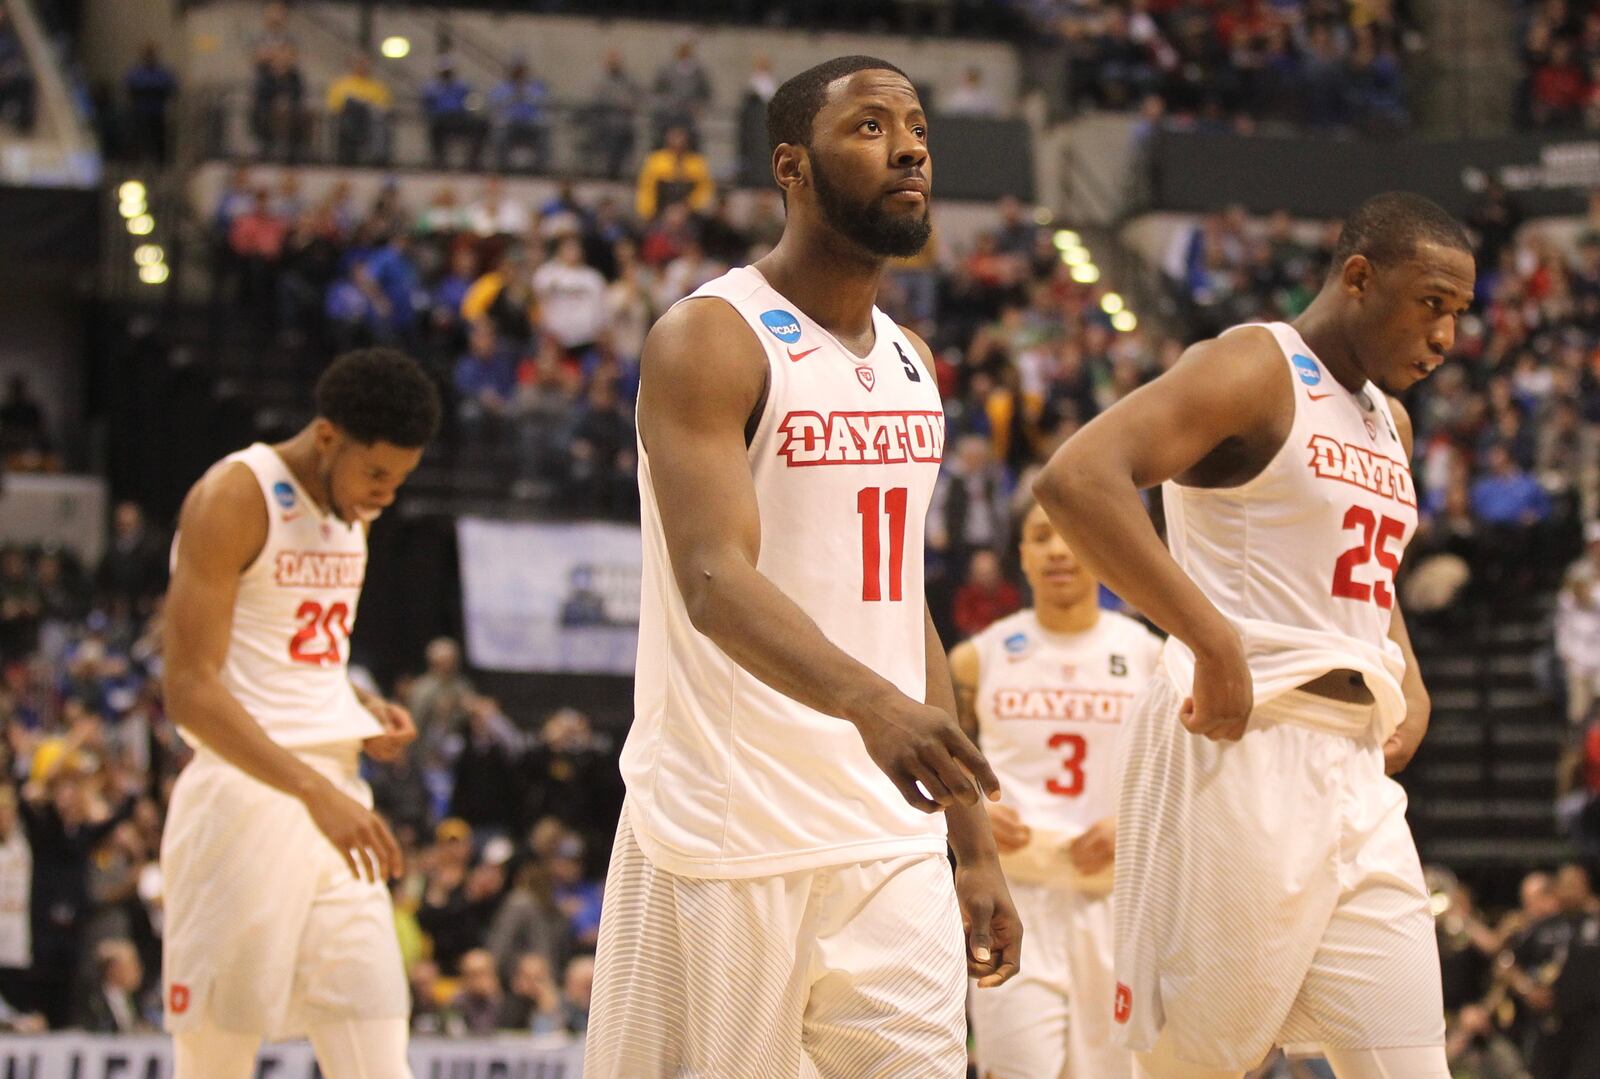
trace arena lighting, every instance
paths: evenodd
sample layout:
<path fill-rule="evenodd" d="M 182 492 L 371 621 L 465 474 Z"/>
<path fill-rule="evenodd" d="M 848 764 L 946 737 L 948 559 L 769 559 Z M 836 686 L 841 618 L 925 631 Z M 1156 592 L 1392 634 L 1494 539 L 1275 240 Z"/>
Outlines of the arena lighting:
<path fill-rule="evenodd" d="M 1063 229 L 1055 232 L 1053 238 L 1054 246 L 1059 250 L 1065 250 L 1081 246 L 1081 240 L 1079 234 L 1072 230 Z"/>
<path fill-rule="evenodd" d="M 1138 322 L 1136 317 L 1131 311 L 1123 310 L 1112 316 L 1111 321 L 1113 328 L 1120 332 L 1127 333 L 1137 328 Z"/>
<path fill-rule="evenodd" d="M 1122 297 L 1117 292 L 1107 292 L 1101 299 L 1100 304 L 1102 311 L 1109 315 L 1115 315 L 1124 310 L 1126 305 Z"/>
<path fill-rule="evenodd" d="M 146 213 L 148 209 L 146 201 L 142 198 L 122 201 L 119 206 L 119 211 L 125 219 L 130 219 Z"/>
<path fill-rule="evenodd" d="M 134 260 L 139 266 L 144 267 L 160 264 L 164 261 L 164 251 L 160 245 L 147 243 L 136 247 L 134 254 Z"/>
<path fill-rule="evenodd" d="M 1053 220 L 1053 214 L 1047 207 L 1038 207 L 1033 214 L 1033 220 L 1036 225 L 1041 226 L 1047 226 L 1051 224 Z"/>
<path fill-rule="evenodd" d="M 154 219 L 147 212 L 131 218 L 127 222 L 127 228 L 130 234 L 138 236 L 149 235 L 154 229 Z"/>
<path fill-rule="evenodd" d="M 135 202 L 143 202 L 147 196 L 147 191 L 144 184 L 137 180 L 129 180 L 118 186 L 118 199 L 124 203 Z"/>
<path fill-rule="evenodd" d="M 1072 267 L 1071 276 L 1076 283 L 1088 285 L 1098 281 L 1100 274 L 1098 269 L 1092 262 L 1086 262 Z"/>
<path fill-rule="evenodd" d="M 1090 264 L 1092 260 L 1090 252 L 1086 248 L 1078 247 L 1062 252 L 1062 260 L 1069 266 L 1078 266 Z"/>
<path fill-rule="evenodd" d="M 390 59 L 401 59 L 409 55 L 411 48 L 411 42 L 404 36 L 390 36 L 381 43 L 380 50 L 383 56 Z"/>
<path fill-rule="evenodd" d="M 139 277 L 142 282 L 152 285 L 157 285 L 166 281 L 169 276 L 169 268 L 164 262 L 141 266 L 139 273 Z"/>

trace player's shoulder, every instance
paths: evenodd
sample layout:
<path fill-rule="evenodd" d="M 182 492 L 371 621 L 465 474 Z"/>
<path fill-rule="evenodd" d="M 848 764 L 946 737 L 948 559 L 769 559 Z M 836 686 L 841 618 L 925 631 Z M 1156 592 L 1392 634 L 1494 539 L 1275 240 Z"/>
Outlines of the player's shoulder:
<path fill-rule="evenodd" d="M 252 469 L 243 461 L 226 458 L 211 466 L 191 488 L 180 511 L 179 530 L 182 541 L 181 548 L 187 551 L 207 551 L 224 556 L 239 553 L 254 555 L 265 542 L 269 526 L 268 508 L 258 480 Z"/>

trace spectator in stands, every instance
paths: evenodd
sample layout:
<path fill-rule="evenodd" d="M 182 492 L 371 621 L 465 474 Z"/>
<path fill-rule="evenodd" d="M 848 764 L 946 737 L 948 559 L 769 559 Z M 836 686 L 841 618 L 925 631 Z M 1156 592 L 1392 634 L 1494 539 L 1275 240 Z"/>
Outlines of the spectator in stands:
<path fill-rule="evenodd" d="M 652 221 L 665 209 L 678 204 L 686 204 L 690 210 L 700 212 L 710 206 L 715 190 L 706 157 L 691 148 L 691 129 L 681 124 L 673 124 L 667 128 L 662 147 L 648 155 L 637 179 L 636 212 L 641 221 Z"/>
<path fill-rule="evenodd" d="M 1556 898 L 1564 912 L 1573 916 L 1579 916 L 1600 911 L 1600 898 L 1595 895 L 1589 870 L 1579 862 L 1566 862 L 1558 868 L 1553 887 Z"/>
<path fill-rule="evenodd" d="M 428 129 L 431 163 L 435 169 L 449 168 L 452 147 L 465 144 L 465 167 L 476 172 L 480 167 L 484 143 L 488 133 L 487 123 L 471 107 L 473 89 L 470 83 L 457 75 L 453 56 L 447 53 L 438 57 L 433 78 L 423 85 L 421 92 L 422 105 Z"/>
<path fill-rule="evenodd" d="M 297 51 L 292 42 L 263 47 L 256 67 L 252 91 L 251 126 L 257 141 L 259 154 L 264 158 L 296 163 L 302 155 L 305 141 L 305 81 L 299 65 Z"/>
<path fill-rule="evenodd" d="M 1533 71 L 1529 86 L 1529 120 L 1534 128 L 1569 129 L 1579 126 L 1586 95 L 1586 74 L 1575 55 L 1572 41 L 1563 36 L 1553 39 L 1547 58 Z"/>
<path fill-rule="evenodd" d="M 1531 1079 L 1514 1044 L 1499 1031 L 1489 1010 L 1476 1002 L 1461 1007 L 1454 1015 L 1446 1015 L 1449 1020 L 1446 1047 L 1446 1056 L 1454 1079 Z"/>
<path fill-rule="evenodd" d="M 579 947 L 592 951 L 597 941 L 603 894 L 603 888 L 600 882 L 586 875 L 584 867 L 584 848 L 581 839 L 569 833 L 561 839 L 548 860 L 554 898 L 567 919 L 573 942 Z"/>
<path fill-rule="evenodd" d="M 686 238 L 680 253 L 664 266 L 657 285 L 654 298 L 656 310 L 664 311 L 674 303 L 692 293 L 701 286 L 721 276 L 728 269 L 723 263 L 709 257 L 700 239 L 691 232 Z"/>
<path fill-rule="evenodd" d="M 548 90 L 544 81 L 531 75 L 526 59 L 513 58 L 505 80 L 491 90 L 488 104 L 495 146 L 496 166 L 502 172 L 512 171 L 512 164 L 519 151 L 526 151 L 532 156 L 527 169 L 542 173 L 548 169 L 550 144 L 548 106 Z"/>
<path fill-rule="evenodd" d="M 709 76 L 696 55 L 693 39 L 684 39 L 677 48 L 674 57 L 658 70 L 654 83 L 656 126 L 658 134 L 663 136 L 669 127 L 683 126 L 690 142 L 696 141 L 699 120 L 712 98 L 712 88 Z"/>
<path fill-rule="evenodd" d="M 258 66 L 266 62 L 283 50 L 296 48 L 298 43 L 288 28 L 289 11 L 286 4 L 277 0 L 272 0 L 262 7 L 262 20 L 260 29 L 251 35 L 250 46 L 254 63 Z"/>
<path fill-rule="evenodd" d="M 527 206 L 522 200 L 506 192 L 502 181 L 497 177 L 490 177 L 485 181 L 481 197 L 467 209 L 468 228 L 477 236 L 485 238 L 498 236 L 523 237 L 529 227 L 531 220 Z"/>
<path fill-rule="evenodd" d="M 637 511 L 635 440 L 632 412 L 619 398 L 614 379 L 597 377 L 591 382 L 587 396 L 571 429 L 568 506 L 604 516 L 628 517 Z"/>
<path fill-rule="evenodd" d="M 500 1021 L 505 998 L 492 956 L 485 949 L 475 948 L 462 956 L 460 962 L 460 989 L 451 1003 L 452 1010 L 462 1018 L 466 1034 L 486 1036 L 501 1028 Z"/>
<path fill-rule="evenodd" d="M 138 952 L 130 940 L 103 940 L 96 949 L 95 960 L 96 980 L 79 1007 L 76 1025 L 92 1034 L 127 1034 L 153 1031 L 156 1025 L 147 1018 L 149 1009 L 140 999 L 144 976 Z"/>
<path fill-rule="evenodd" d="M 538 268 L 533 275 L 533 291 L 540 305 L 544 328 L 562 347 L 573 361 L 584 361 L 601 337 L 606 323 L 606 280 L 598 271 L 585 263 L 582 241 L 575 231 L 564 236 L 557 242 L 554 257 Z"/>
<path fill-rule="evenodd" d="M 500 893 L 496 878 L 503 878 L 503 867 L 472 864 L 471 826 L 458 818 L 446 818 L 437 826 L 426 883 L 417 913 L 417 923 L 433 941 L 435 959 L 445 974 L 457 974 L 463 955 L 482 946 Z"/>
<path fill-rule="evenodd" d="M 565 1029 L 564 1003 L 555 981 L 548 958 L 537 952 L 527 952 L 518 958 L 510 983 L 511 992 L 504 1001 L 499 1014 L 498 1029 L 525 1033 L 544 1034 Z"/>
<path fill-rule="evenodd" d="M 432 959 L 420 959 L 412 964 L 408 972 L 411 1000 L 410 1028 L 413 1034 L 427 1036 L 460 1035 L 461 1019 L 449 1011 L 440 1000 L 440 972 L 437 964 Z"/>
<path fill-rule="evenodd" d="M 751 73 L 747 81 L 745 95 L 748 99 L 752 99 L 763 107 L 772 100 L 778 87 L 778 80 L 774 73 L 771 57 L 762 51 L 753 57 Z"/>
<path fill-rule="evenodd" d="M 1001 115 L 1002 107 L 998 97 L 985 83 L 983 70 L 975 65 L 964 70 L 960 83 L 941 98 L 936 100 L 935 113 L 942 115 L 982 118 L 995 118 Z"/>
<path fill-rule="evenodd" d="M 929 549 L 952 567 L 967 567 L 974 551 L 985 549 L 997 552 L 1006 540 L 1010 525 L 1006 504 L 1005 479 L 987 438 L 974 434 L 961 437 L 952 456 L 938 478 L 929 511 L 927 534 Z"/>
<path fill-rule="evenodd" d="M 1600 698 L 1600 521 L 1591 521 L 1584 527 L 1589 550 L 1569 568 L 1558 598 L 1554 632 L 1556 649 L 1566 677 L 1568 720 L 1577 726 L 1589 718 L 1594 702 Z"/>
<path fill-rule="evenodd" d="M 562 993 L 566 1025 L 568 1030 L 581 1034 L 586 1033 L 591 1005 L 595 960 L 593 955 L 579 955 L 569 961 L 563 974 Z"/>
<path fill-rule="evenodd" d="M 579 709 L 563 708 L 550 713 L 521 763 L 522 799 L 519 820 L 525 830 L 541 820 L 554 818 L 581 837 L 592 851 L 604 852 L 620 815 L 623 793 L 614 764 L 615 747 L 609 738 L 595 731 L 589 717 Z"/>
<path fill-rule="evenodd" d="M 465 698 L 475 692 L 472 682 L 462 671 L 460 645 L 451 637 L 435 637 L 425 648 L 426 671 L 412 682 L 404 701 L 413 718 L 419 733 L 417 745 L 436 744 L 447 736 Z"/>
<path fill-rule="evenodd" d="M 455 765 L 455 779 L 450 812 L 452 816 L 464 820 L 481 834 L 502 830 L 510 823 L 510 808 L 517 802 L 516 764 L 522 748 L 522 735 L 505 715 L 494 698 L 473 694 L 465 700 L 466 720 Z"/>
<path fill-rule="evenodd" d="M 0 550 L 0 662 L 11 663 L 23 660 L 37 649 L 40 623 L 43 612 L 43 600 L 25 552 L 21 548 L 10 547 Z"/>
<path fill-rule="evenodd" d="M 20 37 L 11 21 L 9 11 L 0 8 L 0 119 L 22 134 L 31 132 L 34 122 L 35 100 L 35 79 Z"/>
<path fill-rule="evenodd" d="M 77 772 L 76 746 L 85 736 L 76 729 L 66 741 L 47 779 L 33 780 L 25 787 L 19 809 L 33 857 L 31 932 L 33 946 L 35 1005 L 54 1028 L 66 1025 L 72 1015 L 74 979 L 79 967 L 82 922 L 91 909 L 88 880 L 92 852 L 133 811 L 135 800 L 127 796 L 119 807 L 97 820 L 85 776 Z"/>
<path fill-rule="evenodd" d="M 124 501 L 118 504 L 113 512 L 111 541 L 96 571 L 96 587 L 102 597 L 112 604 L 114 610 L 147 613 L 167 584 L 167 541 L 149 525 L 141 508 L 136 503 Z"/>
<path fill-rule="evenodd" d="M 635 116 L 641 97 L 641 89 L 626 69 L 621 52 L 611 48 L 606 54 L 602 72 L 591 95 L 591 121 L 586 144 L 590 171 L 609 180 L 620 180 L 635 140 Z"/>
<path fill-rule="evenodd" d="M 513 981 L 519 959 L 529 953 L 541 955 L 551 969 L 555 969 L 571 953 L 571 930 L 566 916 L 556 902 L 548 872 L 537 858 L 529 858 L 517 869 L 514 885 L 495 914 L 486 934 L 485 944 L 494 956 L 504 982 Z"/>
<path fill-rule="evenodd" d="M 382 163 L 388 160 L 388 116 L 394 102 L 388 85 L 374 75 L 370 55 L 360 51 L 351 57 L 349 70 L 330 85 L 326 98 L 326 107 L 334 123 L 336 160 L 343 165 Z"/>
<path fill-rule="evenodd" d="M 158 45 L 154 41 L 145 43 L 138 62 L 130 68 L 124 77 L 124 86 L 128 99 L 129 138 L 131 155 L 136 160 L 164 163 L 168 160 L 167 114 L 170 102 L 177 90 L 176 74 L 161 61 Z"/>
<path fill-rule="evenodd" d="M 47 453 L 50 448 L 43 409 L 33 394 L 27 377 L 21 374 L 13 374 L 8 378 L 6 398 L 0 404 L 0 457 L 9 458 Z"/>
<path fill-rule="evenodd" d="M 517 390 L 516 370 L 513 355 L 502 343 L 493 323 L 484 317 L 472 323 L 468 332 L 468 352 L 456 362 L 453 381 L 457 396 L 457 413 L 463 437 L 468 444 L 483 442 L 487 438 L 500 436 L 502 422 L 510 417 Z"/>
<path fill-rule="evenodd" d="M 26 834 L 19 821 L 16 789 L 9 785 L 0 785 L 0 1004 L 13 1009 L 26 1009 L 31 1006 L 33 995 L 30 982 L 32 962 L 30 907 L 33 856 Z"/>
<path fill-rule="evenodd" d="M 1535 479 L 1518 465 L 1506 444 L 1495 442 L 1485 453 L 1486 472 L 1471 485 L 1473 515 L 1486 526 L 1486 541 L 1494 551 L 1498 565 L 1506 572 L 1501 580 L 1526 582 L 1536 568 L 1534 558 L 1541 542 L 1541 528 L 1552 512 L 1548 495 Z"/>
<path fill-rule="evenodd" d="M 956 627 L 963 637 L 971 637 L 1001 618 L 1021 608 L 1021 595 L 1017 587 L 1004 578 L 997 553 L 988 549 L 980 549 L 973 552 L 966 580 L 955 594 L 953 620 Z"/>

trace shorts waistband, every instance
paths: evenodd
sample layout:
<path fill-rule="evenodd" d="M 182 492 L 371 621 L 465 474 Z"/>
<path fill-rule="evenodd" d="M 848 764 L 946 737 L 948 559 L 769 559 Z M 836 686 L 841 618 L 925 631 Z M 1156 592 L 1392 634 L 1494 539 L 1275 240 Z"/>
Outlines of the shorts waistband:
<path fill-rule="evenodd" d="M 1256 707 L 1252 713 L 1251 723 L 1266 725 L 1287 723 L 1354 738 L 1364 737 L 1372 731 L 1377 715 L 1376 705 L 1341 701 L 1296 689 L 1281 694 Z"/>
<path fill-rule="evenodd" d="M 362 745 L 361 741 L 343 741 L 319 745 L 284 747 L 294 756 L 325 777 L 335 780 L 345 780 L 359 776 Z M 203 744 L 196 749 L 196 760 L 212 765 L 233 766 L 212 749 Z"/>

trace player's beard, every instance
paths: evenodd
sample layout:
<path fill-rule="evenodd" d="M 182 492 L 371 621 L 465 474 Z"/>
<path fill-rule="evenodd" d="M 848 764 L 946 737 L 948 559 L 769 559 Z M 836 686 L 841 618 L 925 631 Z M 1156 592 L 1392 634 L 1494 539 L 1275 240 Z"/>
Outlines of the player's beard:
<path fill-rule="evenodd" d="M 882 197 L 864 204 L 853 203 L 828 180 L 818 155 L 811 154 L 812 174 L 819 205 L 824 217 L 832 227 L 876 256 L 902 258 L 917 254 L 928 242 L 932 229 L 930 210 L 926 202 L 924 211 L 920 216 L 898 215 L 886 212 L 881 207 Z"/>

